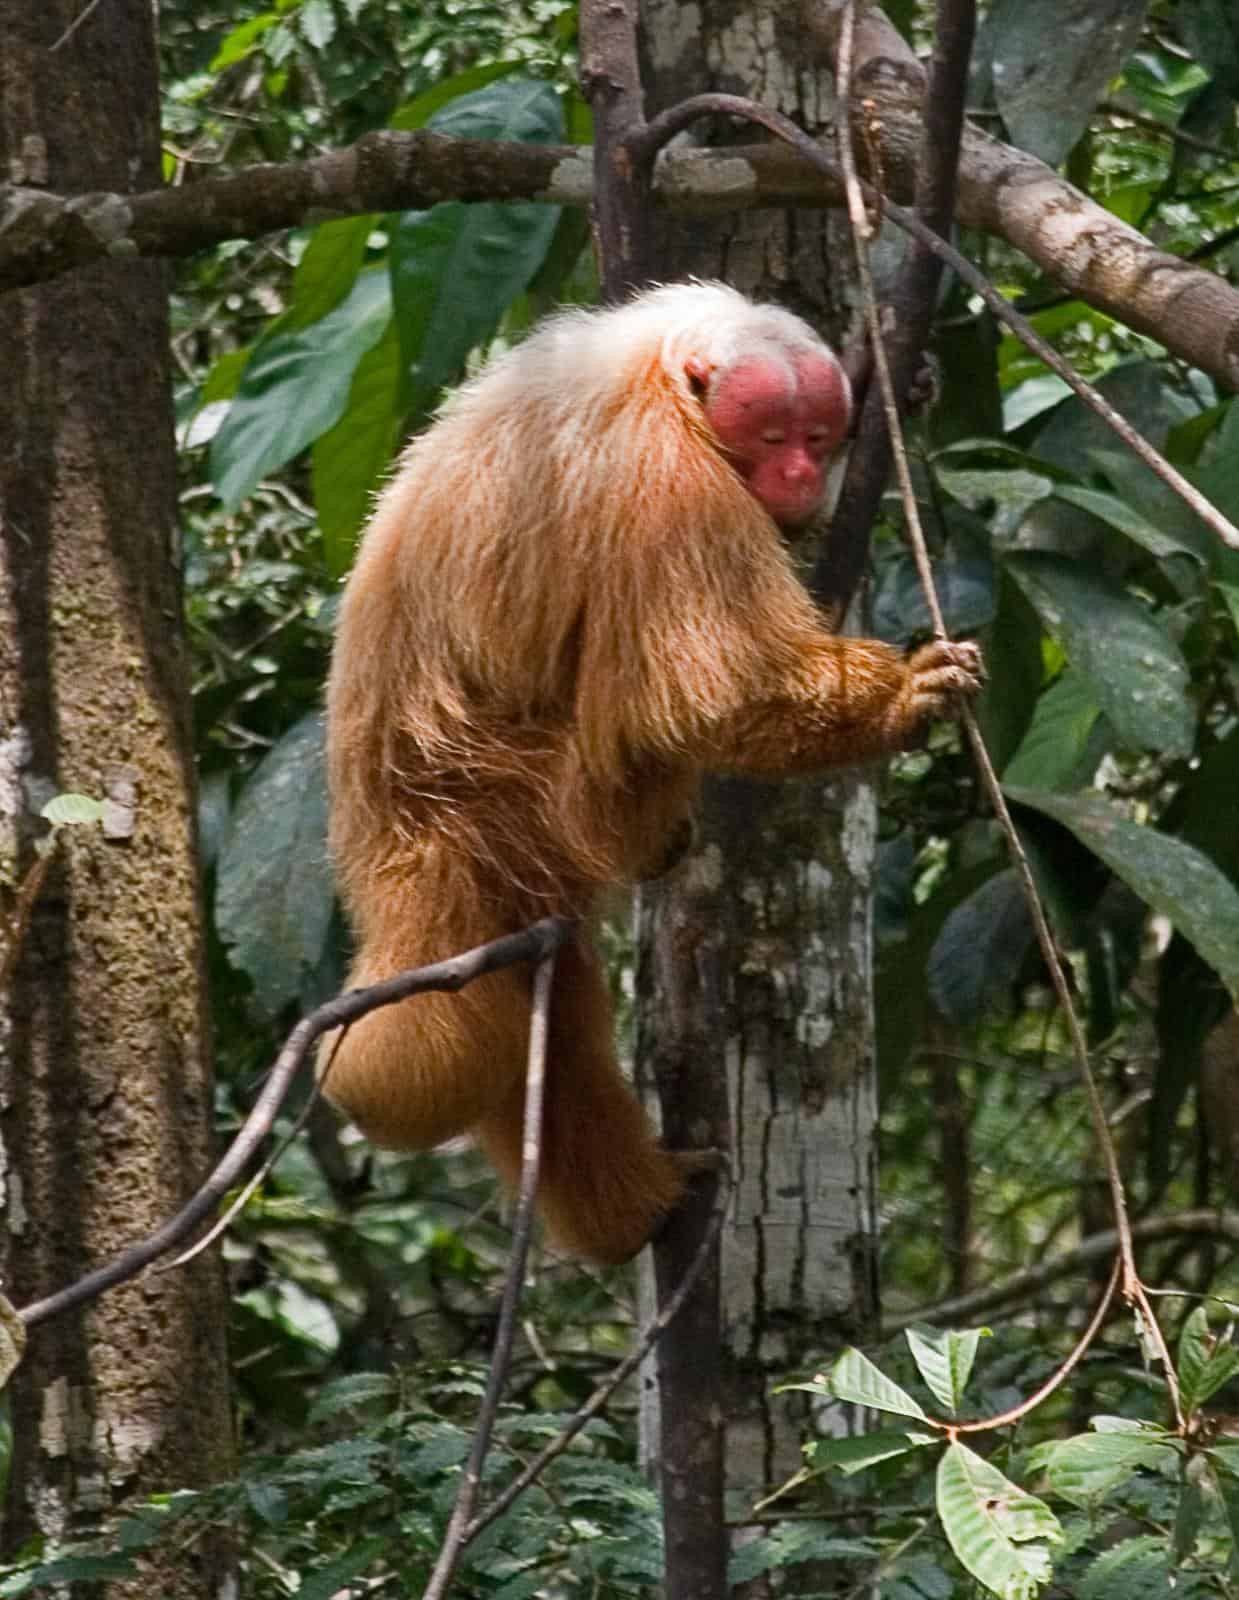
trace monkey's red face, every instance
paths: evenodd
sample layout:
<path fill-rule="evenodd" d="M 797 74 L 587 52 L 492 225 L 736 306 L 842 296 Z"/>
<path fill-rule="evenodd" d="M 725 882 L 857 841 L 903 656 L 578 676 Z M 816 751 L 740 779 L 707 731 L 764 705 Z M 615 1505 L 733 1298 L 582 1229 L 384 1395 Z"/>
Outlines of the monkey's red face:
<path fill-rule="evenodd" d="M 782 529 L 801 529 L 819 509 L 825 496 L 827 463 L 846 436 L 850 415 L 850 397 L 841 366 L 831 357 L 805 354 L 791 366 L 763 355 L 743 359 L 719 377 L 705 404 L 706 417 L 743 481 Z"/>

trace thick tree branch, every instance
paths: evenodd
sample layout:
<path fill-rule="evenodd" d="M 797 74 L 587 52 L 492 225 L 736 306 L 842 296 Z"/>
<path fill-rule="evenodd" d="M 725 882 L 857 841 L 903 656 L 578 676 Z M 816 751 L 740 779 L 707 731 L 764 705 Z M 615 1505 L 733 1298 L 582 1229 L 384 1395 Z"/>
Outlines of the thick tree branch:
<path fill-rule="evenodd" d="M 602 298 L 609 305 L 648 285 L 654 274 L 653 230 L 650 205 L 651 165 L 633 159 L 630 141 L 644 126 L 644 107 L 637 50 L 637 0 L 582 0 L 580 26 L 582 46 L 580 82 L 594 114 L 596 192 L 592 209 L 596 255 L 600 265 Z"/>
<path fill-rule="evenodd" d="M 1036 158 L 986 135 L 969 123 L 965 130 L 959 165 L 956 221 L 1007 240 L 1056 282 L 1129 327 L 1153 337 L 1174 354 L 1214 376 L 1229 388 L 1239 389 L 1239 293 L 1223 279 L 1155 248 L 1145 236 L 1123 223 Z M 912 184 L 922 136 L 923 69 L 910 48 L 877 7 L 866 7 L 857 29 L 855 95 L 872 103 L 868 113 L 880 128 L 881 183 L 889 194 L 905 193 Z M 806 0 L 805 16 L 810 38 L 823 65 L 833 59 L 845 0 Z M 857 151 L 863 169 L 867 151 Z"/>
<path fill-rule="evenodd" d="M 104 193 L 67 197 L 18 186 L 0 186 L 0 291 L 34 284 L 101 257 L 184 256 L 228 239 L 247 238 L 340 216 L 422 207 L 443 199 L 522 199 L 581 206 L 591 202 L 593 154 L 589 148 L 459 140 L 431 132 L 379 131 L 344 149 L 301 164 L 262 165 L 183 187 L 132 195 Z M 956 217 L 960 223 L 1004 237 L 1058 283 L 1232 388 L 1239 388 L 1239 291 L 1209 271 L 1159 250 L 1034 158 L 968 127 L 961 156 Z M 715 214 L 758 207 L 838 204 L 840 190 L 794 152 L 770 146 L 664 152 L 657 163 L 653 201 L 685 214 Z M 911 196 L 921 135 L 922 69 L 893 29 L 872 32 L 881 13 L 870 12 L 858 34 L 858 93 L 871 102 L 887 193 L 905 199 Z M 827 37 L 820 3 L 811 10 L 820 49 Z M 867 36 L 881 40 L 882 55 L 865 55 Z"/>
<path fill-rule="evenodd" d="M 465 140 L 429 131 L 369 133 L 351 147 L 300 163 L 262 164 L 184 186 L 131 195 L 99 192 L 70 198 L 23 186 L 0 185 L 0 291 L 32 285 L 102 257 L 185 256 L 222 242 L 312 224 L 333 217 L 425 207 L 444 200 L 528 200 L 578 206 L 589 206 L 594 194 L 593 151 L 590 147 Z M 760 205 L 819 205 L 837 202 L 839 190 L 784 146 L 768 145 L 716 153 L 694 150 L 668 154 L 659 166 L 655 198 L 681 212 L 711 214 Z"/>

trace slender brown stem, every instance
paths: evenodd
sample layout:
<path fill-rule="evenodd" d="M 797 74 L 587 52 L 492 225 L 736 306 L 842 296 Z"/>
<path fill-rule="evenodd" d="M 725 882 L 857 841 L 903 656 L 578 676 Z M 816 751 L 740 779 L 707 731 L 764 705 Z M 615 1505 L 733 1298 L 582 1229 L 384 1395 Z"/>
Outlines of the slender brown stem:
<path fill-rule="evenodd" d="M 730 1183 L 725 1172 L 721 1188 L 707 1229 L 700 1241 L 696 1252 L 675 1292 L 648 1325 L 639 1341 L 572 1417 L 562 1430 L 529 1464 L 492 1504 L 470 1524 L 466 1539 L 473 1539 L 508 1509 L 511 1505 L 540 1475 L 549 1463 L 563 1452 L 591 1419 L 598 1414 L 615 1390 L 634 1372 L 658 1339 L 675 1319 L 688 1300 L 717 1243 L 730 1197 Z"/>
<path fill-rule="evenodd" d="M 165 1253 L 182 1243 L 235 1185 L 260 1150 L 291 1087 L 318 1036 L 351 1023 L 371 1011 L 422 992 L 455 991 L 482 975 L 525 961 L 539 961 L 569 938 L 574 925 L 567 917 L 549 917 L 520 932 L 507 935 L 447 960 L 407 971 L 385 981 L 340 995 L 303 1018 L 288 1036 L 247 1119 L 219 1163 L 183 1208 L 148 1238 L 68 1286 L 19 1310 L 28 1328 L 132 1278 Z"/>
<path fill-rule="evenodd" d="M 1055 944 L 1033 876 L 972 708 L 964 706 L 962 718 L 987 793 L 1003 831 L 1028 905 L 1039 945 L 1064 1019 L 1106 1170 L 1119 1245 L 1122 1292 L 1128 1303 L 1138 1307 L 1147 1321 L 1164 1368 L 1177 1423 L 1184 1426 L 1174 1366 L 1138 1274 L 1119 1162 L 1089 1059 L 1087 1044 L 1066 976 L 1065 963 Z M 855 0 L 848 0 L 839 42 L 837 95 L 844 112 L 839 121 L 840 151 L 865 313 L 869 323 L 876 377 L 882 396 L 901 493 L 907 532 L 936 636 L 946 638 L 946 631 L 921 523 L 889 366 L 881 336 L 880 315 L 868 259 L 867 242 L 870 230 L 862 188 L 856 172 L 847 108 L 850 89 L 851 42 Z"/>
<path fill-rule="evenodd" d="M 422 1600 L 442 1600 L 468 1540 L 468 1531 L 480 1489 L 482 1474 L 509 1371 L 532 1229 L 541 1155 L 547 1033 L 556 954 L 553 949 L 540 961 L 535 975 L 529 1039 L 523 1126 L 522 1161 L 511 1249 L 488 1377 L 469 1456 L 438 1560 L 425 1590 Z"/>

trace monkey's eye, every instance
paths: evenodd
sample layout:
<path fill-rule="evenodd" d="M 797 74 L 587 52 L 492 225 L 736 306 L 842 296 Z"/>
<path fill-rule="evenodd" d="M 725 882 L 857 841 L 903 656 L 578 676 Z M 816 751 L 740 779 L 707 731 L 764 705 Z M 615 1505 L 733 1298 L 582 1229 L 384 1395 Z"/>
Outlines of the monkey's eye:
<path fill-rule="evenodd" d="M 760 435 L 760 439 L 762 443 L 774 445 L 784 443 L 786 439 L 785 430 L 774 428 L 763 429 Z"/>
<path fill-rule="evenodd" d="M 823 426 L 811 428 L 807 434 L 807 441 L 812 446 L 826 448 L 831 444 L 832 440 L 831 430 Z"/>

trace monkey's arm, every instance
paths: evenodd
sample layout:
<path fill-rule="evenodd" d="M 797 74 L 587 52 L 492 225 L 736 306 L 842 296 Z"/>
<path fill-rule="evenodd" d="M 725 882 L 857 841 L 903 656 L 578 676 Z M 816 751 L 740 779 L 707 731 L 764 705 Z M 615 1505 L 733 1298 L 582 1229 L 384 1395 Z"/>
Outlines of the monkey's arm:
<path fill-rule="evenodd" d="M 863 762 L 911 745 L 931 719 L 957 714 L 960 699 L 974 695 L 984 678 L 979 648 L 969 642 L 935 641 L 905 655 L 882 642 L 824 635 L 815 640 L 796 669 L 777 684 L 755 686 L 754 699 L 711 731 L 704 757 L 706 766 L 763 777 Z"/>

